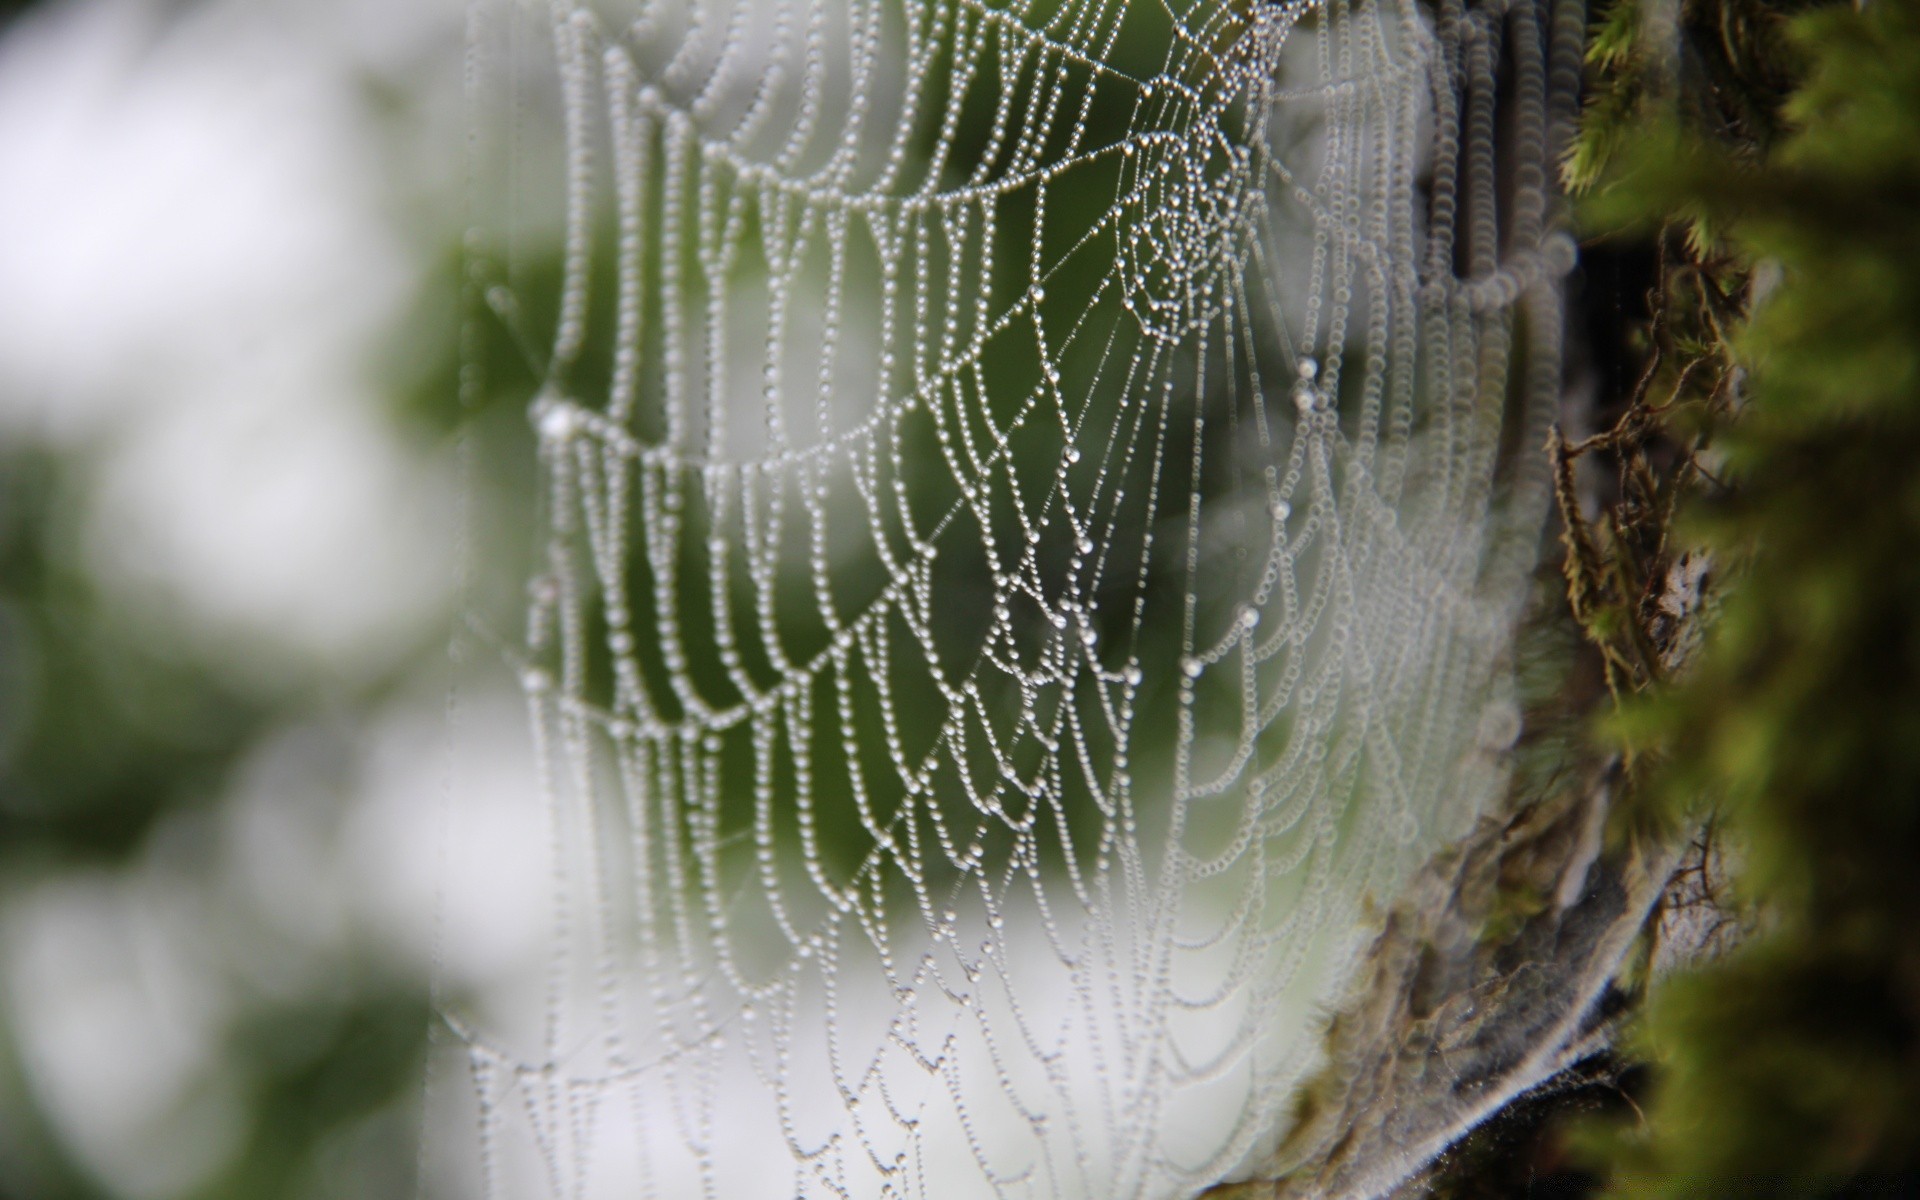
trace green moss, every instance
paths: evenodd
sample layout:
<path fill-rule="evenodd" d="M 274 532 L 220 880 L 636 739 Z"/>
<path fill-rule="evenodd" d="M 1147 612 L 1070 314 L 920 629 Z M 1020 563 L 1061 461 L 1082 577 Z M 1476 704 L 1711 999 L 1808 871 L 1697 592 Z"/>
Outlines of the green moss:
<path fill-rule="evenodd" d="M 1601 154 L 1610 132 L 1597 126 L 1582 140 L 1605 165 L 1589 179 L 1588 216 L 1604 228 L 1646 230 L 1680 219 L 1692 230 L 1690 253 L 1724 256 L 1729 274 L 1769 281 L 1747 317 L 1724 327 L 1724 347 L 1743 380 L 1738 411 L 1714 412 L 1715 478 L 1681 514 L 1679 529 L 1710 548 L 1724 580 L 1722 613 L 1686 679 L 1629 699 L 1613 729 L 1645 757 L 1651 773 L 1633 801 L 1642 822 L 1672 825 L 1710 808 L 1719 813 L 1741 863 L 1740 888 L 1765 913 L 1764 933 L 1724 960 L 1656 987 L 1634 1044 L 1657 1070 L 1645 1122 L 1600 1138 L 1619 1196 L 1852 1194 L 1920 1172 L 1920 831 L 1920 472 L 1920 198 L 1920 6 L 1892 2 L 1794 15 L 1797 6 L 1727 3 L 1686 6 L 1687 45 L 1711 82 L 1730 71 L 1744 81 L 1711 122 L 1670 94 L 1654 135 Z M 1713 12 L 1728 35 L 1709 45 L 1697 36 Z"/>

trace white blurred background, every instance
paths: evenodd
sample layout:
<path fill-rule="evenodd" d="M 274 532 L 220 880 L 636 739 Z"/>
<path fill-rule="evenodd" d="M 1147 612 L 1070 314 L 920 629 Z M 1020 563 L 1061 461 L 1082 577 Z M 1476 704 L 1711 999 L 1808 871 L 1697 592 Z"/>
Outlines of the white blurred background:
<path fill-rule="evenodd" d="M 417 1190 L 437 807 L 445 773 L 445 642 L 455 594 L 457 482 L 451 440 L 463 130 L 461 0 L 50 0 L 6 9 L 0 29 L 0 1197 L 401 1196 Z M 537 940 L 497 883 L 448 891 L 447 903 L 491 905 L 499 938 L 445 949 L 453 982 L 503 971 Z M 517 838 L 513 807 L 474 797 L 475 836 Z M 518 709 L 476 698 L 470 721 L 518 721 Z"/>

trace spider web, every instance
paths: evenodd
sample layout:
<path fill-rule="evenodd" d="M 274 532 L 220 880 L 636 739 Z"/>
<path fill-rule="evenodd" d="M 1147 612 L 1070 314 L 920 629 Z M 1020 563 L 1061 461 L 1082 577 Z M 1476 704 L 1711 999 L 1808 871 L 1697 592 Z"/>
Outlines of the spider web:
<path fill-rule="evenodd" d="M 1505 656 L 1544 508 L 1538 448 L 1559 386 L 1557 284 L 1572 252 L 1548 226 L 1547 10 L 1525 3 L 1194 0 L 655 0 L 631 9 L 477 0 L 472 10 L 474 345 L 496 328 L 520 348 L 531 419 L 499 459 L 538 463 L 530 559 L 480 554 L 524 583 L 503 603 L 475 584 L 470 639 L 512 670 L 524 695 L 544 839 L 493 853 L 545 864 L 543 981 L 518 1003 L 484 995 L 442 1000 L 471 1067 L 476 1181 L 482 1195 L 1175 1197 L 1250 1168 L 1280 1137 L 1369 911 L 1497 795 L 1517 722 Z M 486 390 L 470 347 L 468 402 Z"/>

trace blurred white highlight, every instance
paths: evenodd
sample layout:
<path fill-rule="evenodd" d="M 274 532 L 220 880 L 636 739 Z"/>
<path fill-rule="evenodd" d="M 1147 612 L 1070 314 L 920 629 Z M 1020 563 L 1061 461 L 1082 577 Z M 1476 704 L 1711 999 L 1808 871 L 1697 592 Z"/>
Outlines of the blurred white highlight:
<path fill-rule="evenodd" d="M 23 18 L 0 45 L 0 225 L 9 235 L 0 263 L 0 433 L 90 455 L 98 474 L 84 533 L 95 574 L 148 610 L 171 607 L 180 634 L 225 643 L 240 635 L 279 672 L 320 667 L 352 679 L 380 670 L 446 602 L 451 582 L 448 481 L 395 440 L 371 380 L 375 348 L 420 282 L 423 256 L 394 230 L 373 128 L 345 42 L 312 37 L 292 6 L 215 4 L 174 19 L 140 0 L 95 0 L 52 7 Z M 222 660 L 256 672 L 262 656 L 228 653 Z"/>

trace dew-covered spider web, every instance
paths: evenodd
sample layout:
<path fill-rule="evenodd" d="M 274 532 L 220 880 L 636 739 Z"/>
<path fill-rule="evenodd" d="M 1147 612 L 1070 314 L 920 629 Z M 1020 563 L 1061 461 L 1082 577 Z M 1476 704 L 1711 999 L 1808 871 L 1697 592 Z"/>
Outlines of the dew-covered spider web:
<path fill-rule="evenodd" d="M 468 1059 L 473 1187 L 484 1197 L 1178 1197 L 1255 1170 L 1283 1134 L 1373 910 L 1496 796 L 1519 720 L 1509 680 L 1511 636 L 1544 511 L 1543 438 L 1559 389 L 1557 281 L 1572 253 L 1551 225 L 1552 17 L 1546 0 L 652 0 L 634 5 L 477 0 L 471 12 L 472 186 L 468 392 L 479 477 L 522 503 L 477 527 L 463 701 L 508 678 L 522 694 L 536 838 L 461 839 L 475 769 L 456 764 L 451 844 L 462 869 L 538 878 L 539 978 L 447 988 L 442 1011 Z M 493 393 L 515 412 L 487 425 Z"/>

